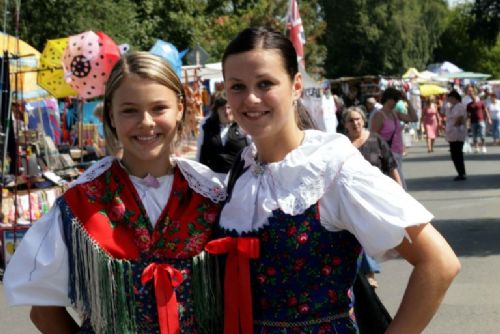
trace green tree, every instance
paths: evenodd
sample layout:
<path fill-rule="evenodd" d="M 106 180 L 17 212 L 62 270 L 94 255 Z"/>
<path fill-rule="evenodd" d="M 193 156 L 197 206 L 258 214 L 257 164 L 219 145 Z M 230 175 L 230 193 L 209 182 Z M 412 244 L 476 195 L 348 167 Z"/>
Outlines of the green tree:
<path fill-rule="evenodd" d="M 449 61 L 453 63 L 467 71 L 480 72 L 491 74 L 496 78 L 500 78 L 500 37 L 497 37 L 495 44 L 491 46 L 481 38 L 476 38 L 470 34 L 469 28 L 474 19 L 473 15 L 471 14 L 472 4 L 465 3 L 453 8 L 446 20 L 446 28 L 440 39 L 440 46 L 434 51 L 434 61 L 438 62 Z"/>
<path fill-rule="evenodd" d="M 103 31 L 119 43 L 129 42 L 129 36 L 133 33 L 133 27 L 122 22 L 135 22 L 135 5 L 128 0 L 124 0 L 119 3 L 111 0 L 67 0 L 47 1 L 27 0 L 21 2 L 19 25 L 19 37 L 41 51 L 48 39 L 64 37 L 90 30 L 97 31 Z M 12 4 L 8 10 L 8 23 L 15 21 L 15 8 Z M 15 27 L 14 22 L 8 26 Z"/>
<path fill-rule="evenodd" d="M 394 0 L 343 0 L 333 1 L 323 0 L 322 4 L 325 12 L 325 18 L 328 32 L 325 36 L 325 43 L 328 49 L 326 64 L 328 77 L 374 74 L 399 75 L 409 67 L 415 67 L 422 68 L 431 59 L 433 50 L 438 42 L 435 36 L 439 36 L 444 27 L 440 22 L 442 16 L 446 14 L 447 9 L 446 2 L 442 0 L 429 0 L 425 1 L 413 0 L 402 1 Z"/>

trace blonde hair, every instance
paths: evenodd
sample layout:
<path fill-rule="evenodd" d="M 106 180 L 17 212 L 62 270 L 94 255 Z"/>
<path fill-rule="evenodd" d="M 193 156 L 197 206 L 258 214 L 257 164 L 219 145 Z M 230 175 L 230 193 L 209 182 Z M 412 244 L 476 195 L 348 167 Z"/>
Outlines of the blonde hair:
<path fill-rule="evenodd" d="M 175 144 L 179 141 L 182 135 L 183 127 L 186 111 L 186 102 L 185 93 L 180 79 L 170 65 L 160 57 L 147 52 L 141 51 L 126 54 L 116 63 L 111 72 L 105 88 L 103 107 L 103 120 L 105 139 L 107 143 L 119 143 L 115 128 L 111 124 L 111 116 L 110 118 L 113 94 L 120 86 L 124 79 L 132 75 L 136 75 L 144 79 L 151 80 L 168 88 L 173 91 L 181 101 L 184 107 L 181 121 L 177 123 L 177 132 L 173 142 Z"/>
<path fill-rule="evenodd" d="M 367 118 L 365 113 L 363 109 L 359 107 L 355 106 L 352 106 L 345 110 L 342 114 L 342 120 L 344 124 L 347 122 L 347 118 L 352 114 L 350 113 L 356 112 L 359 114 L 365 125 L 367 122 Z"/>

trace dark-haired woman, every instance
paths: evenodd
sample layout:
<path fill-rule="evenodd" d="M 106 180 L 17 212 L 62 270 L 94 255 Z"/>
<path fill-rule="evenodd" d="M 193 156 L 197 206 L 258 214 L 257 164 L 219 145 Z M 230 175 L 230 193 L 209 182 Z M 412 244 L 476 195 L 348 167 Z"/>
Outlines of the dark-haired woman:
<path fill-rule="evenodd" d="M 217 173 L 227 173 L 231 167 L 237 155 L 243 148 L 249 144 L 249 140 L 234 120 L 230 107 L 225 99 L 221 98 L 217 98 L 214 103 L 211 113 L 201 127 L 198 143 L 198 161 L 207 166 Z"/>
<path fill-rule="evenodd" d="M 403 158 L 404 146 L 400 121 L 407 122 L 416 122 L 418 119 L 416 112 L 411 103 L 408 103 L 408 113 L 397 112 L 394 110 L 398 101 L 401 100 L 406 100 L 406 95 L 400 91 L 392 87 L 388 87 L 382 94 L 381 101 L 382 106 L 381 110 L 374 115 L 371 122 L 371 131 L 380 135 L 389 145 L 398 164 L 398 170 L 401 180 L 402 185 L 406 190 L 406 185 L 402 168 L 402 162 Z"/>
<path fill-rule="evenodd" d="M 243 30 L 227 47 L 222 60 L 227 98 L 236 121 L 252 138 L 253 144 L 241 152 L 242 169 L 229 184 L 234 186 L 220 216 L 220 226 L 225 237 L 210 242 L 206 248 L 211 253 L 227 253 L 225 285 L 225 334 L 245 333 L 359 333 L 353 311 L 352 287 L 358 268 L 358 260 L 362 247 L 370 256 L 383 257 L 394 249 L 415 266 L 402 303 L 386 333 L 420 333 L 431 319 L 460 265 L 451 248 L 429 222 L 434 217 L 398 185 L 369 164 L 344 135 L 313 130 L 302 130 L 297 123 L 296 101 L 300 98 L 303 86 L 297 63 L 297 55 L 291 42 L 282 34 L 261 28 Z"/>
<path fill-rule="evenodd" d="M 448 95 L 447 98 L 449 105 L 446 109 L 446 126 L 445 131 L 446 135 L 446 139 L 449 143 L 451 157 L 458 175 L 453 179 L 456 181 L 461 181 L 466 180 L 466 175 L 463 151 L 463 147 L 466 136 L 466 125 L 467 113 L 466 106 L 461 101 L 461 96 L 456 90 L 452 90 Z"/>

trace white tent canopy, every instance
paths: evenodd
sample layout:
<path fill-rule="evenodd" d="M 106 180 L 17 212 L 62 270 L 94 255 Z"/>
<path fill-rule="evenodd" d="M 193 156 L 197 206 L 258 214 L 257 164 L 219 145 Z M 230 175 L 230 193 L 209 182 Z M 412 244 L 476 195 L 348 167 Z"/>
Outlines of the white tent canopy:
<path fill-rule="evenodd" d="M 446 61 L 444 62 L 431 64 L 427 66 L 427 70 L 436 74 L 440 75 L 448 73 L 454 73 L 463 72 L 463 70 L 457 66 L 450 62 Z"/>

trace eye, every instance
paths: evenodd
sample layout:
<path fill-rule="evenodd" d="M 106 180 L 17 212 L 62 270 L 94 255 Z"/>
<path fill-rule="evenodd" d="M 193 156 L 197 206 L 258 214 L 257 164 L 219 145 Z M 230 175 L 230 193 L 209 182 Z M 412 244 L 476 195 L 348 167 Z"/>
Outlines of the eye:
<path fill-rule="evenodd" d="M 136 113 L 138 111 L 134 108 L 125 108 L 121 110 L 120 109 L 120 113 L 126 115 L 132 115 Z"/>
<path fill-rule="evenodd" d="M 270 88 L 275 84 L 269 80 L 263 80 L 258 83 L 258 87 L 261 89 L 268 89 Z"/>
<path fill-rule="evenodd" d="M 239 83 L 236 83 L 230 86 L 230 90 L 234 92 L 239 92 L 243 90 L 244 90 L 245 86 L 244 85 Z"/>
<path fill-rule="evenodd" d="M 158 104 L 153 107 L 152 110 L 154 113 L 159 114 L 163 113 L 170 109 L 170 107 L 166 104 Z"/>

